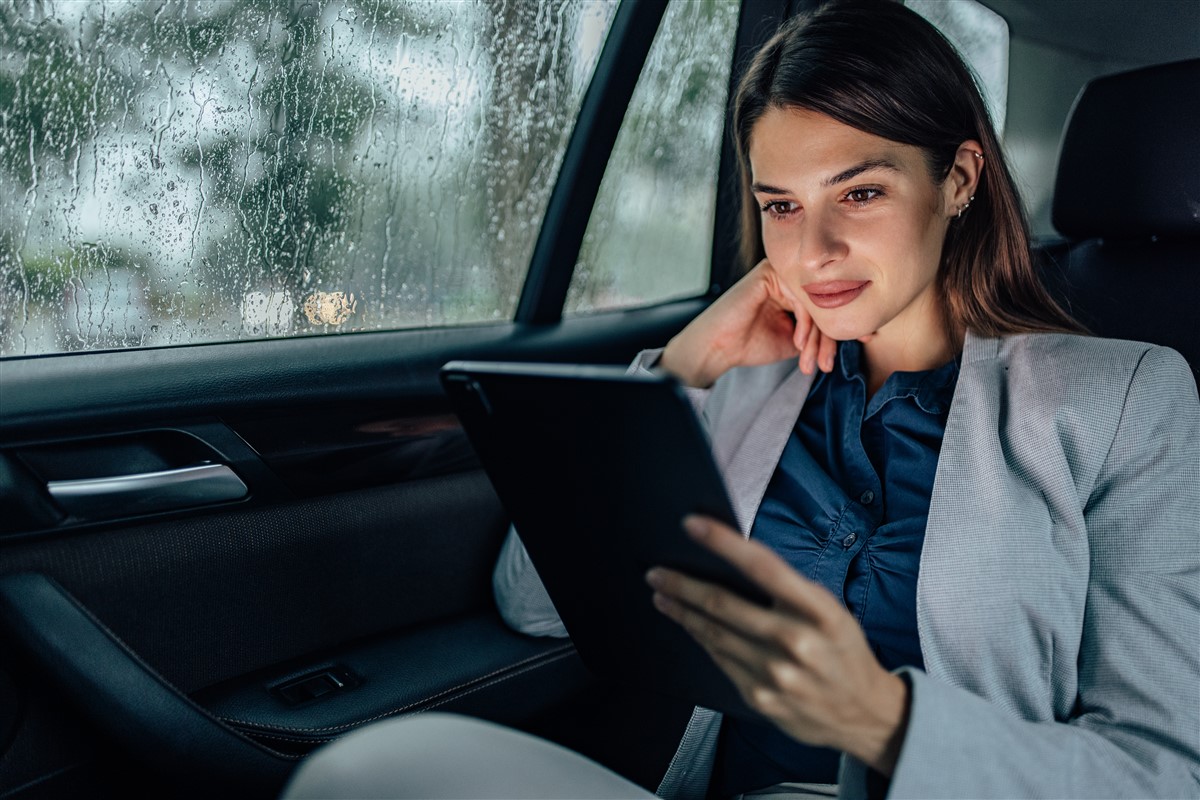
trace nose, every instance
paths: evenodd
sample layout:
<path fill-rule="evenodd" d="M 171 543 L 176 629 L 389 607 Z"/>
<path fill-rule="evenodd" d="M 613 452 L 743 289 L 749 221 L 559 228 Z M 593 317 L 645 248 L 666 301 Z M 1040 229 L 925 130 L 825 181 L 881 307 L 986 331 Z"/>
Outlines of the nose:
<path fill-rule="evenodd" d="M 803 218 L 792 228 L 786 248 L 789 256 L 788 261 L 798 270 L 808 273 L 815 273 L 846 256 L 847 247 L 836 220 L 820 213 L 806 212 Z"/>

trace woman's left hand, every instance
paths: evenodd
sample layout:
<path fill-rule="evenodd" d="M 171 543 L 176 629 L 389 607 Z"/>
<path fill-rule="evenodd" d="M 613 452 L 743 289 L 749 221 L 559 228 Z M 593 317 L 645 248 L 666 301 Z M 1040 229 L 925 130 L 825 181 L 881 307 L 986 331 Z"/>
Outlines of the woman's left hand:
<path fill-rule="evenodd" d="M 794 738 L 810 744 L 833 747 L 849 753 L 877 771 L 890 776 L 899 753 L 907 720 L 908 688 L 902 679 L 886 671 L 874 656 L 857 621 L 826 589 L 802 577 L 767 546 L 745 539 L 730 527 L 709 518 L 692 516 L 684 522 L 690 536 L 733 565 L 772 599 L 770 608 L 761 607 L 721 587 L 658 566 L 647 574 L 657 608 L 684 628 L 701 644 L 735 685 L 747 704 Z"/>

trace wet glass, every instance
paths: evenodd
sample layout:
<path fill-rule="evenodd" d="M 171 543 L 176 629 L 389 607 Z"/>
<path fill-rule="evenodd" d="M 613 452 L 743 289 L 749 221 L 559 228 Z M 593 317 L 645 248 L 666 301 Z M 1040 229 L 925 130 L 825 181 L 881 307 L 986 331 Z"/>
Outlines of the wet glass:
<path fill-rule="evenodd" d="M 1001 16 L 975 0 L 905 0 L 904 4 L 923 16 L 940 30 L 945 37 L 954 45 L 975 74 L 997 134 L 1003 135 L 1007 108 L 1009 37 L 1008 23 Z"/>
<path fill-rule="evenodd" d="M 739 3 L 729 0 L 696 0 L 669 4 L 632 98 L 602 182 L 569 290 L 564 314 L 591 312 L 647 305 L 706 293 L 709 283 L 718 168 Z"/>
<path fill-rule="evenodd" d="M 480 3 L 407 0 L 252 0 L 59 2 L 20 0 L 0 5 L 0 356 L 511 320 L 529 258 L 572 126 L 617 5 L 603 0 Z"/>

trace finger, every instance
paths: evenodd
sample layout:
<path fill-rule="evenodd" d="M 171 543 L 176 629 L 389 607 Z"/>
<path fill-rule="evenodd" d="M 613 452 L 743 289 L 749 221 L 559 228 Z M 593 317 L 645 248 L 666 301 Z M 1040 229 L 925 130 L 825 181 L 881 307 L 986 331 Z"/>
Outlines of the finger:
<path fill-rule="evenodd" d="M 656 590 L 655 604 L 666 614 L 689 630 L 694 636 L 719 641 L 731 633 L 765 643 L 774 642 L 780 626 L 780 614 L 752 603 L 725 588 L 668 569 L 659 567 L 650 570 L 646 577 L 647 583 Z"/>
<path fill-rule="evenodd" d="M 764 662 L 761 657 L 756 658 L 752 650 L 736 652 L 731 648 L 721 646 L 718 641 L 707 635 L 704 628 L 698 628 L 689 621 L 682 606 L 656 592 L 655 605 L 663 613 L 683 626 L 704 649 L 717 666 L 730 680 L 748 706 L 757 709 L 757 704 L 768 700 L 766 688 L 768 682 L 759 668 Z"/>
<path fill-rule="evenodd" d="M 809 338 L 811 331 L 814 326 L 812 318 L 803 305 L 788 293 L 789 303 L 789 308 L 795 319 L 795 330 L 793 336 L 793 343 L 798 351 L 802 351 Z"/>
<path fill-rule="evenodd" d="M 710 654 L 717 666 L 729 678 L 747 706 L 753 709 L 769 719 L 778 716 L 781 710 L 782 700 L 780 692 L 761 679 L 760 675 L 739 661 L 717 654 Z"/>
<path fill-rule="evenodd" d="M 787 301 L 778 275 L 768 261 L 764 258 L 755 268 L 760 271 L 761 283 L 770 301 L 781 308 L 790 310 L 790 305 Z"/>
<path fill-rule="evenodd" d="M 819 344 L 819 351 L 818 362 L 823 372 L 831 372 L 834 366 L 834 361 L 837 349 L 837 341 L 821 333 Z"/>
<path fill-rule="evenodd" d="M 802 308 L 792 310 L 795 321 L 795 328 L 793 332 L 793 344 L 798 352 L 803 353 L 804 348 L 814 327 L 812 320 Z"/>
<path fill-rule="evenodd" d="M 762 639 L 737 628 L 728 626 L 701 610 L 678 600 L 659 590 L 653 597 L 654 606 L 663 614 L 678 624 L 715 659 L 722 658 L 737 662 L 745 672 L 761 673 L 761 665 L 780 655 L 780 650 L 771 639 Z"/>
<path fill-rule="evenodd" d="M 778 659 L 750 665 L 722 654 L 710 653 L 710 657 L 735 686 L 745 703 L 768 719 L 781 722 L 795 714 L 795 705 L 808 706 L 816 688 L 802 668 Z"/>
<path fill-rule="evenodd" d="M 778 303 L 790 310 L 800 307 L 796 295 L 792 292 L 768 259 L 764 259 L 756 266 L 761 268 L 769 283 L 773 295 Z"/>
<path fill-rule="evenodd" d="M 806 374 L 811 374 L 815 372 L 817 363 L 817 358 L 821 334 L 816 325 L 810 323 L 809 330 L 807 335 L 801 348 L 800 363 L 800 370 Z"/>
<path fill-rule="evenodd" d="M 840 616 L 846 613 L 836 599 L 824 588 L 800 575 L 772 550 L 758 542 L 744 538 L 737 532 L 714 519 L 698 515 L 690 515 L 684 519 L 684 526 L 692 538 L 731 564 L 778 603 L 819 625 L 831 624 Z"/>

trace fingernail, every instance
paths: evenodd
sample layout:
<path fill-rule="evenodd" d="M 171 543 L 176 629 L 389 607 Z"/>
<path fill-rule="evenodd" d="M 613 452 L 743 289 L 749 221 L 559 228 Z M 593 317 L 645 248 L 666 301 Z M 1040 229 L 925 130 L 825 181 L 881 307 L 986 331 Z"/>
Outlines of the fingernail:
<path fill-rule="evenodd" d="M 657 568 L 652 568 L 646 573 L 645 578 L 646 583 L 653 588 L 657 589 L 661 587 L 663 583 L 663 576 L 661 570 Z"/>
<path fill-rule="evenodd" d="M 674 608 L 674 604 L 669 598 L 657 592 L 652 596 L 652 601 L 655 607 L 661 612 L 668 613 Z"/>
<path fill-rule="evenodd" d="M 683 523 L 686 530 L 691 537 L 698 540 L 705 538 L 708 534 L 710 529 L 710 525 L 704 518 L 692 515 L 685 518 Z"/>

